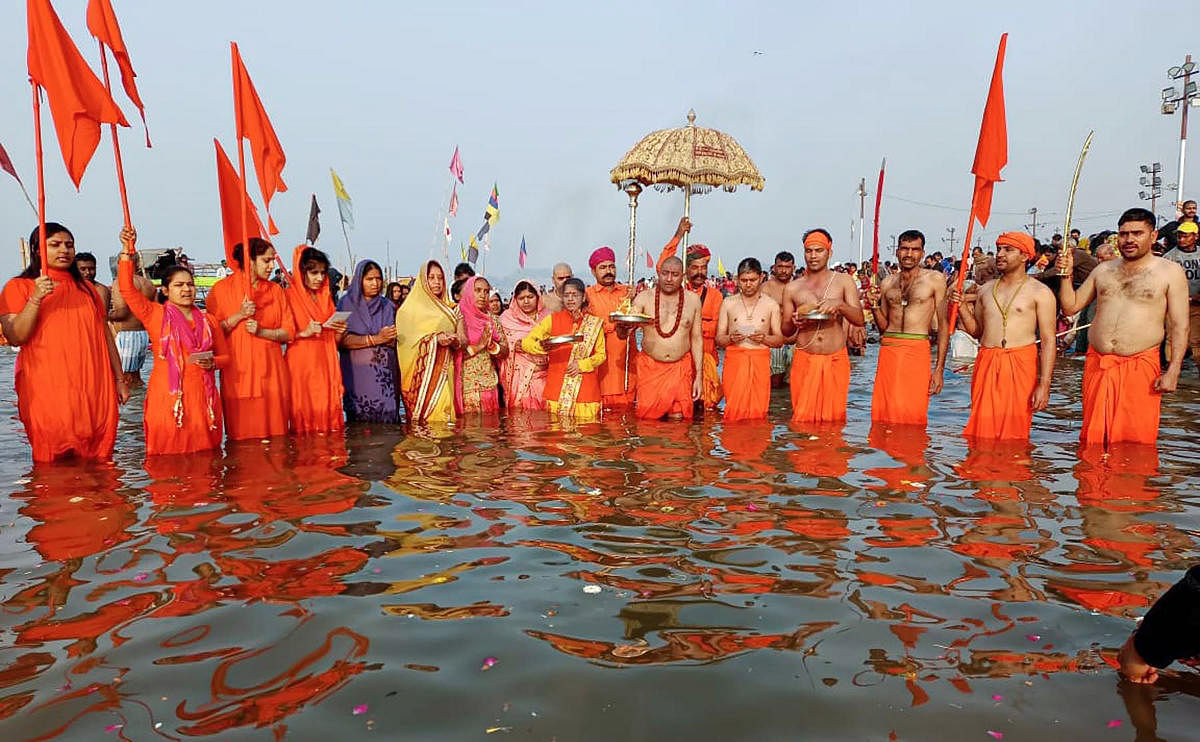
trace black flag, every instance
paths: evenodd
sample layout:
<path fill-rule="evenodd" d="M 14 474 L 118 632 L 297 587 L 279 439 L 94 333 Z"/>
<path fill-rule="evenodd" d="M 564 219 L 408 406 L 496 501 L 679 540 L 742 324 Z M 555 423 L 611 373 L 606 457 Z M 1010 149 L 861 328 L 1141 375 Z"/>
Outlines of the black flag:
<path fill-rule="evenodd" d="M 320 234 L 319 213 L 321 213 L 314 193 L 312 197 L 306 236 L 306 241 L 311 245 L 315 244 Z"/>

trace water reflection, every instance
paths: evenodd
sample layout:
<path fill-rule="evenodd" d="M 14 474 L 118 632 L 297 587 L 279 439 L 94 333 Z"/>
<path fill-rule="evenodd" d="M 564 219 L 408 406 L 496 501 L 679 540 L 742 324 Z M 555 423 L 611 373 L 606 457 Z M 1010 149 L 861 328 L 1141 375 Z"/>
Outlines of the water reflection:
<path fill-rule="evenodd" d="M 38 468 L 10 487 L 12 542 L 0 527 L 1 599 L 0 730 L 12 739 L 318 738 L 376 729 L 389 738 L 477 738 L 492 729 L 571 739 L 688 736 L 699 739 L 817 737 L 969 738 L 1003 723 L 1005 734 L 1037 738 L 1053 718 L 1067 738 L 1091 738 L 1116 713 L 1141 736 L 1190 727 L 1200 716 L 1196 678 L 1175 673 L 1153 690 L 1119 684 L 1109 667 L 1132 622 L 1197 552 L 1192 498 L 1200 449 L 1186 433 L 1169 428 L 1162 449 L 1076 450 L 1070 421 L 1047 416 L 1033 442 L 968 448 L 960 436 L 967 380 L 953 379 L 931 412 L 931 430 L 866 425 L 869 363 L 856 365 L 849 426 L 790 426 L 782 394 L 774 400 L 771 420 L 683 425 L 620 418 L 564 427 L 537 413 L 449 428 L 351 427 L 345 436 L 242 443 L 215 457 L 120 459 L 118 465 Z M 724 701 L 735 682 L 748 706 L 726 723 L 670 711 Z M 0 451 L 19 451 L 19 434 L 0 429 Z M 800 698 L 804 720 L 771 711 L 794 707 Z M 939 713 L 923 717 L 902 712 L 913 706 Z M 8 472 L 29 469 L 9 454 Z M 1079 383 L 1070 368 L 1060 387 Z"/>

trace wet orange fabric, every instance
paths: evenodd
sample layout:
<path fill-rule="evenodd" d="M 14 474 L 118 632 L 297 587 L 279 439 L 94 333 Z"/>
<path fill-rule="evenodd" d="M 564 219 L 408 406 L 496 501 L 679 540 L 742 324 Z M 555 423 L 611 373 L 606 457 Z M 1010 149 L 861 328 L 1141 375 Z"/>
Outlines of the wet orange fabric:
<path fill-rule="evenodd" d="M 929 342 L 924 338 L 898 338 L 885 336 L 881 339 L 872 402 L 872 420 L 878 422 L 926 425 L 929 400 L 928 389 L 932 373 L 930 364 L 931 354 Z"/>
<path fill-rule="evenodd" d="M 47 274 L 56 282 L 55 290 L 42 300 L 36 327 L 31 337 L 20 349 L 15 366 L 15 384 L 19 415 L 29 439 L 34 462 L 48 462 L 70 453 L 86 459 L 108 459 L 113 452 L 118 420 L 116 386 L 108 346 L 108 330 L 98 297 L 92 289 L 79 286 L 66 271 L 50 269 Z M 34 291 L 33 279 L 14 278 L 6 284 L 0 297 L 0 314 L 18 314 Z"/>
<path fill-rule="evenodd" d="M 981 347 L 977 355 L 972 379 L 970 416 L 964 431 L 964 436 L 991 439 L 1028 440 L 1032 417 L 1031 398 L 1037 384 L 1038 366 L 1038 351 L 1036 343 L 1017 348 Z"/>
<path fill-rule="evenodd" d="M 284 435 L 288 432 L 289 405 L 289 379 L 281 344 L 248 334 L 242 321 L 227 336 L 231 361 L 221 372 L 221 389 L 228 440 L 236 440 Z M 257 281 L 254 286 L 255 317 L 262 329 L 285 329 L 290 336 L 295 323 L 282 287 L 268 281 Z M 217 281 L 207 296 L 206 306 L 209 314 L 219 322 L 237 313 L 245 296 L 245 277 L 239 272 Z"/>
<path fill-rule="evenodd" d="M 194 364 L 187 363 L 182 366 L 182 420 L 177 424 L 174 407 L 176 400 L 169 387 L 167 362 L 163 359 L 163 305 L 148 300 L 135 286 L 133 261 L 120 261 L 117 287 L 130 309 L 147 330 L 155 361 L 146 390 L 143 422 L 146 454 L 177 454 L 208 450 L 220 447 L 222 436 L 222 414 L 220 398 L 215 399 L 210 420 L 204 377 L 207 372 Z M 218 322 L 198 309 L 193 309 L 193 316 L 210 325 L 213 341 L 214 364 L 218 368 L 224 368 L 229 362 L 229 349 Z"/>
<path fill-rule="evenodd" d="M 1153 389 L 1154 380 L 1162 373 L 1157 345 L 1133 356 L 1122 356 L 1098 353 L 1093 347 L 1088 349 L 1083 376 L 1083 422 L 1080 439 L 1082 443 L 1108 444 L 1119 442 L 1153 444 L 1157 441 L 1162 395 Z"/>
<path fill-rule="evenodd" d="M 718 358 L 715 340 L 718 320 L 723 298 L 722 294 L 717 289 L 706 286 L 699 291 L 694 291 L 689 284 L 685 284 L 687 290 L 699 295 L 701 299 L 701 325 L 703 340 L 703 351 L 704 355 L 701 400 L 705 408 L 714 408 L 722 399 L 722 385 L 718 369 Z"/>
<path fill-rule="evenodd" d="M 290 420 L 292 433 L 316 433 L 340 431 L 344 428 L 343 387 L 337 344 L 337 333 L 326 327 L 319 335 L 295 340 L 288 346 L 285 357 L 291 393 L 290 402 Z M 293 258 L 293 277 L 296 282 L 285 291 L 293 318 L 293 337 L 298 337 L 312 319 L 323 324 L 334 313 L 335 308 L 326 277 L 320 288 L 314 292 L 304 287 L 300 255 L 307 246 L 301 245 L 295 248 Z M 311 316 L 312 309 L 316 309 L 316 316 Z"/>
<path fill-rule="evenodd" d="M 693 402 L 691 393 L 693 380 L 693 361 L 690 354 L 674 362 L 659 362 L 642 353 L 636 356 L 638 378 L 636 414 L 640 419 L 657 419 L 669 414 L 682 414 L 685 420 L 693 418 Z"/>
<path fill-rule="evenodd" d="M 797 348 L 794 353 L 789 383 L 792 406 L 792 422 L 845 422 L 850 376 L 848 352 L 843 348 L 832 354 L 824 355 L 812 354 Z"/>
<path fill-rule="evenodd" d="M 731 346 L 726 348 L 722 383 L 726 400 L 723 417 L 727 421 L 751 419 L 762 419 L 766 417 L 770 399 L 770 348 L 747 348 Z"/>
<path fill-rule="evenodd" d="M 544 394 L 545 400 L 560 400 L 566 369 L 572 356 L 572 345 L 563 345 L 551 349 L 548 354 L 549 360 Z M 596 373 L 583 373 L 581 377 L 579 389 L 574 404 L 600 403 L 600 391 Z M 569 311 L 561 310 L 551 315 L 551 336 L 573 334 L 579 330 Z M 597 339 L 597 345 L 604 340 Z"/>
<path fill-rule="evenodd" d="M 602 402 L 606 408 L 632 405 L 637 387 L 637 359 L 639 355 L 635 346 L 631 351 L 628 372 L 628 387 L 625 386 L 625 357 L 628 340 L 622 340 L 616 336 L 615 324 L 607 318 L 610 313 L 616 311 L 629 296 L 629 288 L 619 283 L 609 287 L 598 285 L 589 286 L 586 291 L 589 313 L 600 318 L 604 323 L 606 359 L 598 372 Z"/>

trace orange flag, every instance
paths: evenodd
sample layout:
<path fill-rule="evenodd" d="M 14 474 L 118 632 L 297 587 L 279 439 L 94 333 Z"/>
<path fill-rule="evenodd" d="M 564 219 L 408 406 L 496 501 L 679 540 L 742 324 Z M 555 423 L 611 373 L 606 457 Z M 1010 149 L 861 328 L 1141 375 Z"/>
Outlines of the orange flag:
<path fill-rule="evenodd" d="M 27 12 L 29 41 L 27 57 L 30 79 L 45 90 L 67 170 L 77 189 L 100 139 L 100 123 L 112 123 L 128 126 L 127 121 L 101 82 L 83 59 L 48 0 L 27 0 Z"/>
<path fill-rule="evenodd" d="M 236 43 L 231 43 L 233 74 L 235 132 L 237 137 L 248 139 L 257 176 L 268 215 L 269 224 L 272 235 L 278 232 L 270 217 L 269 205 L 274 193 L 287 191 L 281 175 L 286 159 L 280 142 L 243 63 Z"/>
<path fill-rule="evenodd" d="M 243 184 L 238 174 L 218 141 L 214 139 L 216 153 L 217 175 L 226 258 L 230 268 L 236 269 L 237 264 L 233 258 L 233 247 L 242 241 L 241 226 L 241 205 L 243 198 L 248 216 L 247 228 L 249 237 L 264 237 L 264 231 L 256 207 L 246 194 Z"/>
<path fill-rule="evenodd" d="M 971 169 L 975 176 L 975 182 L 967 228 L 956 285 L 960 292 L 964 284 L 971 248 L 971 238 L 976 218 L 984 228 L 989 220 L 994 184 L 1001 180 L 1000 171 L 1007 163 L 1007 134 L 1002 74 L 1008 33 L 1003 33 L 1001 37 L 983 116 L 975 158 Z M 948 311 L 948 326 L 950 334 L 954 332 L 959 305 L 952 303 Z"/>
<path fill-rule="evenodd" d="M 146 124 L 144 106 L 137 89 L 135 81 L 136 74 L 132 67 L 127 47 L 125 45 L 115 13 L 109 0 L 89 0 L 87 11 L 87 24 L 89 32 L 97 39 L 111 50 L 120 70 L 123 88 L 131 101 L 136 105 L 140 112 L 146 137 L 146 147 L 151 146 Z"/>
<path fill-rule="evenodd" d="M 1005 105 L 1002 79 L 1007 37 L 1007 32 L 1001 37 L 987 99 L 983 115 L 977 149 L 972 169 L 976 177 L 972 206 L 975 217 L 984 228 L 989 218 L 994 183 L 1001 180 L 1000 171 L 1007 163 L 1007 138 Z"/>

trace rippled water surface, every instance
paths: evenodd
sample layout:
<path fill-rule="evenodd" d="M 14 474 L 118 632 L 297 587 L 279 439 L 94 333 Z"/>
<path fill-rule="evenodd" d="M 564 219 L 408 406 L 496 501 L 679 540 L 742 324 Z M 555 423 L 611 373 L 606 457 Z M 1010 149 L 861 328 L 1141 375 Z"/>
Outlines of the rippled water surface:
<path fill-rule="evenodd" d="M 295 439 L 235 446 L 224 455 L 145 462 L 140 443 L 140 401 L 125 411 L 115 466 L 32 468 L 15 413 L 9 353 L 0 358 L 0 604 L 0 739 L 19 739 L 485 739 L 949 739 L 1064 740 L 1197 739 L 1200 678 L 1182 672 L 1152 689 L 1125 686 L 1108 665 L 1137 617 L 1197 557 L 1197 387 L 1193 381 L 1165 405 L 1161 449 L 1079 455 L 1076 447 L 1080 362 L 1061 361 L 1049 413 L 1036 416 L 1034 446 L 968 451 L 959 433 L 965 423 L 969 378 L 955 375 L 932 407 L 929 431 L 868 428 L 872 358 L 855 359 L 850 421 L 843 431 L 788 427 L 785 393 L 776 393 L 769 423 L 650 424 L 619 418 L 564 431 L 540 417 L 473 422 L 454 432 L 358 427 L 342 438 Z"/>

